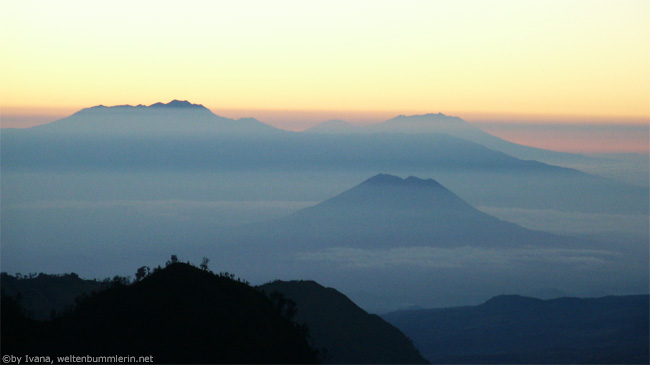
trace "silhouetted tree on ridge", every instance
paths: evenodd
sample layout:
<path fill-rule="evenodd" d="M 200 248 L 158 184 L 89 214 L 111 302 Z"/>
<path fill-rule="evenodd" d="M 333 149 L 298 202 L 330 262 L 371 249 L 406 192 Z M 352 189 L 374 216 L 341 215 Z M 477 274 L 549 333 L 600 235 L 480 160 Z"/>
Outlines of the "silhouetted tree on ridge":
<path fill-rule="evenodd" d="M 73 310 L 49 321 L 39 322 L 30 320 L 10 302 L 2 312 L 2 353 L 20 353 L 57 355 L 76 354 L 104 356 L 120 353 L 139 355 L 153 355 L 155 363 L 309 363 L 318 362 L 317 356 L 298 327 L 280 314 L 272 300 L 231 273 L 214 274 L 207 269 L 207 259 L 198 267 L 180 262 L 174 254 L 164 268 L 158 268 L 151 272 L 144 266 L 139 268 L 133 281 L 127 277 L 115 276 L 110 281 L 111 285 L 105 290 L 79 298 Z M 5 341 L 8 337 L 17 341 Z"/>

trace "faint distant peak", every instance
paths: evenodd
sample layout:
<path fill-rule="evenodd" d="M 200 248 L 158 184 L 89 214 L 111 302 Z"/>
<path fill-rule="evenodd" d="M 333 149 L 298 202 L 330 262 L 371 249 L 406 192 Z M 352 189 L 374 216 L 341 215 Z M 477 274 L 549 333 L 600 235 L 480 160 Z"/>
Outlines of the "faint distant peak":
<path fill-rule="evenodd" d="M 443 133 L 448 134 L 462 138 L 466 138 L 469 136 L 473 136 L 477 133 L 482 133 L 479 129 L 471 125 L 465 121 L 455 116 L 449 116 L 442 113 L 433 114 L 433 113 L 418 115 L 400 115 L 384 122 L 383 122 L 366 127 L 371 131 L 378 132 L 409 133 L 413 134 L 422 133 Z"/>
<path fill-rule="evenodd" d="M 160 102 L 156 103 L 153 104 L 148 107 L 152 108 L 195 108 L 206 109 L 203 105 L 199 104 L 194 104 L 186 100 L 172 100 L 172 101 L 166 104 Z"/>
<path fill-rule="evenodd" d="M 452 116 L 444 114 L 439 112 L 440 113 L 428 113 L 424 114 L 406 115 L 399 115 L 389 120 L 390 121 L 402 121 L 423 120 L 435 121 L 446 120 L 444 121 L 453 120 L 463 120 L 455 116 Z"/>
<path fill-rule="evenodd" d="M 286 281 L 280 280 L 276 280 L 262 285 L 261 288 L 268 287 L 280 287 L 278 288 L 287 287 L 296 287 L 304 290 L 309 289 L 325 289 L 325 287 L 313 280 L 292 280 Z"/>
<path fill-rule="evenodd" d="M 423 114 L 405 115 L 401 115 L 398 117 L 406 117 L 404 118 L 413 117 L 450 117 L 440 112 L 438 113 L 429 113 Z"/>
<path fill-rule="evenodd" d="M 135 106 L 127 104 L 111 106 L 99 105 L 84 109 L 82 111 L 96 110 L 109 109 L 145 109 L 152 108 L 156 109 L 163 108 L 175 108 L 190 109 L 194 109 L 209 110 L 201 104 L 194 104 L 186 100 L 173 100 L 166 104 L 159 102 L 152 104 L 148 106 L 141 104 Z"/>
<path fill-rule="evenodd" d="M 237 122 L 248 123 L 263 123 L 258 120 L 258 119 L 250 117 L 243 117 L 245 118 L 240 118 L 236 120 Z"/>
<path fill-rule="evenodd" d="M 327 133 L 331 134 L 346 133 L 351 133 L 360 131 L 363 128 L 361 127 L 343 120 L 328 120 L 305 130 L 305 132 L 310 133 Z"/>
<path fill-rule="evenodd" d="M 319 124 L 324 125 L 326 125 L 341 126 L 341 125 L 346 126 L 352 126 L 353 124 L 343 120 L 337 119 L 331 119 L 333 120 L 328 120 L 321 123 Z"/>
<path fill-rule="evenodd" d="M 535 303 L 540 303 L 545 302 L 541 299 L 535 298 L 518 295 L 499 295 L 488 300 L 480 306 L 487 307 L 500 307 L 516 305 L 529 305 Z"/>
<path fill-rule="evenodd" d="M 394 119 L 401 119 L 417 117 L 446 117 L 448 116 L 442 113 L 426 113 L 424 114 L 417 114 L 409 115 L 401 114 L 393 118 Z"/>
<path fill-rule="evenodd" d="M 363 183 L 365 184 L 400 184 L 404 181 L 401 178 L 393 175 L 387 174 L 378 174 L 368 179 Z"/>
<path fill-rule="evenodd" d="M 436 180 L 430 178 L 428 179 L 423 179 L 413 176 L 409 176 L 404 180 L 405 184 L 413 186 L 415 185 L 422 186 L 442 187 L 441 183 L 440 185 Z"/>
<path fill-rule="evenodd" d="M 380 185 L 388 185 L 411 186 L 421 186 L 441 187 L 443 186 L 433 179 L 422 179 L 414 176 L 410 176 L 405 179 L 392 175 L 388 174 L 378 174 L 366 180 L 363 184 Z"/>

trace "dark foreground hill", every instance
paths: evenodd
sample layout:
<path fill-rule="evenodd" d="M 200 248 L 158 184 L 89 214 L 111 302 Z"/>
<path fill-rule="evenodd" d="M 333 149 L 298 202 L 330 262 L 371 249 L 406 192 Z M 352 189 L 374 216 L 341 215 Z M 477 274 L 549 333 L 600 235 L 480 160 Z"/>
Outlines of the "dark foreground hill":
<path fill-rule="evenodd" d="M 649 295 L 633 296 L 614 296 L 584 299 L 576 298 L 564 298 L 544 300 L 518 296 L 502 296 L 496 297 L 478 306 L 393 312 L 382 317 L 399 328 L 412 338 L 419 350 L 433 363 L 645 363 L 649 363 Z"/>
<path fill-rule="evenodd" d="M 316 353 L 308 344 L 303 331 L 284 317 L 270 299 L 247 284 L 234 280 L 229 276 L 217 275 L 182 263 L 174 263 L 129 286 L 115 281 L 110 288 L 82 300 L 73 311 L 49 322 L 34 321 L 25 317 L 16 304 L 8 296 L 3 296 L 2 311 L 2 350 L 4 354 L 21 354 L 54 356 L 76 354 L 99 356 L 112 356 L 116 354 L 139 356 L 153 356 L 153 363 L 318 363 Z"/>
<path fill-rule="evenodd" d="M 378 316 L 369 314 L 360 308 L 343 294 L 332 288 L 326 288 L 313 281 L 276 281 L 259 287 L 267 293 L 278 292 L 286 298 L 295 302 L 297 311 L 295 322 L 308 325 L 312 347 L 320 350 L 323 355 L 323 363 L 427 363 L 406 336 L 396 328 L 383 320 Z"/>
<path fill-rule="evenodd" d="M 74 273 L 62 275 L 50 275 L 42 273 L 21 278 L 2 273 L 0 286 L 3 294 L 13 297 L 19 296 L 21 305 L 26 311 L 26 315 L 31 318 L 41 320 L 45 320 L 49 319 L 57 313 L 61 313 L 72 306 L 75 302 L 75 299 L 83 294 L 88 294 L 102 290 L 107 287 L 107 282 L 102 282 L 95 280 L 84 280 Z"/>
<path fill-rule="evenodd" d="M 74 274 L 58 275 L 42 275 L 19 278 L 2 273 L 3 304 L 3 347 L 25 351 L 42 350 L 49 354 L 58 352 L 52 346 L 71 346 L 78 351 L 82 347 L 55 340 L 54 330 L 74 331 L 73 336 L 80 336 L 79 327 L 82 320 L 118 331 L 111 322 L 124 323 L 132 332 L 141 334 L 142 338 L 154 339 L 160 336 L 142 325 L 142 319 L 133 320 L 133 316 L 151 317 L 161 315 L 161 322 L 173 324 L 172 318 L 194 310 L 206 311 L 209 304 L 202 303 L 203 298 L 210 299 L 214 290 L 221 292 L 223 301 L 237 301 L 236 296 L 242 293 L 247 297 L 239 301 L 239 309 L 230 309 L 235 313 L 245 314 L 254 301 L 261 300 L 267 308 L 268 301 L 256 294 L 247 293 L 246 285 L 222 276 L 217 277 L 217 286 L 207 291 L 198 287 L 195 279 L 213 281 L 212 274 L 185 265 L 177 264 L 133 284 L 133 290 L 123 286 L 116 290 L 115 283 L 123 279 L 117 278 L 110 281 L 83 280 Z M 312 281 L 299 281 L 285 282 L 277 281 L 257 288 L 273 301 L 275 311 L 290 319 L 295 314 L 293 326 L 302 332 L 306 327 L 308 343 L 319 352 L 320 360 L 327 363 L 426 363 L 407 337 L 400 331 L 376 315 L 370 315 L 337 290 L 324 287 Z M 186 295 L 185 290 L 200 290 L 188 305 L 170 304 L 170 308 L 156 308 L 176 300 L 168 296 Z M 181 285 L 185 280 L 190 287 L 182 290 L 169 286 L 177 294 L 162 295 L 155 292 L 164 290 L 165 282 L 170 280 Z M 94 337 L 94 339 L 74 340 L 91 347 L 93 342 L 105 342 L 106 338 Z M 134 339 L 128 346 L 136 353 L 142 352 L 139 346 L 148 346 Z M 33 319 L 49 319 L 54 308 L 59 318 L 52 322 L 37 321 Z M 101 314 L 112 312 L 106 307 L 121 302 L 118 308 L 119 314 Z M 144 296 L 151 294 L 157 300 L 166 300 L 161 304 L 148 302 Z M 232 319 L 213 326 L 221 328 L 229 326 Z M 119 343 L 108 342 L 107 348 L 127 346 Z M 162 323 L 155 331 L 165 333 L 166 324 Z M 193 327 L 192 317 L 188 317 L 187 328 Z M 164 361 L 166 357 L 155 357 L 156 362 Z M 108 290 L 109 294 L 95 294 L 102 290 Z M 74 303 L 81 303 L 79 309 L 74 309 Z M 142 313 L 143 308 L 149 308 L 148 313 Z M 10 298 L 20 297 L 19 303 Z M 170 316 L 168 311 L 179 313 Z M 197 343 L 206 343 L 210 340 L 202 340 Z M 229 344 L 237 343 L 235 338 Z M 209 362 L 219 361 L 217 357 Z M 117 295 L 124 297 L 118 301 Z M 92 324 L 84 324 L 84 329 Z M 182 361 L 192 361 L 189 357 Z M 41 333 L 33 338 L 34 333 Z M 151 322 L 151 318 L 143 321 Z"/>

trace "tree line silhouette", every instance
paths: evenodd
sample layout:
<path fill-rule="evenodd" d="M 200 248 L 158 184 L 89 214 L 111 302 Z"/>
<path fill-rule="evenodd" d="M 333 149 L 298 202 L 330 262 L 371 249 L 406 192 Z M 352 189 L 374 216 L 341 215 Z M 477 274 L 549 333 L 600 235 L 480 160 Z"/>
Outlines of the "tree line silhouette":
<path fill-rule="evenodd" d="M 106 282 L 106 289 L 79 297 L 73 308 L 58 314 L 48 321 L 39 321 L 28 318 L 19 301 L 6 295 L 2 294 L 2 353 L 45 355 L 85 354 L 96 356 L 119 353 L 137 356 L 152 355 L 155 363 L 319 363 L 318 353 L 307 344 L 307 328 L 289 321 L 295 314 L 295 303 L 284 298 L 278 293 L 265 294 L 228 272 L 213 273 L 208 267 L 209 259 L 205 258 L 198 267 L 181 261 L 173 254 L 164 267 L 158 266 L 154 269 L 144 266 L 137 268 L 134 281 L 125 276 L 115 276 Z"/>

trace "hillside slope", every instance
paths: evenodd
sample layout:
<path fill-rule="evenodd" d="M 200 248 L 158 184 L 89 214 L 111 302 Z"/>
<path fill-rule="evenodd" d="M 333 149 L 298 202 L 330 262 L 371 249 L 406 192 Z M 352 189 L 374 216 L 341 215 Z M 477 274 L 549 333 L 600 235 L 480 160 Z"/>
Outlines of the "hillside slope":
<path fill-rule="evenodd" d="M 279 292 L 286 298 L 295 301 L 297 311 L 295 321 L 308 326 L 312 345 L 324 354 L 323 362 L 328 363 L 427 363 L 418 352 L 407 337 L 396 328 L 386 322 L 378 316 L 369 314 L 360 308 L 344 295 L 332 288 L 326 288 L 313 281 L 275 281 L 259 287 L 267 293 Z"/>

